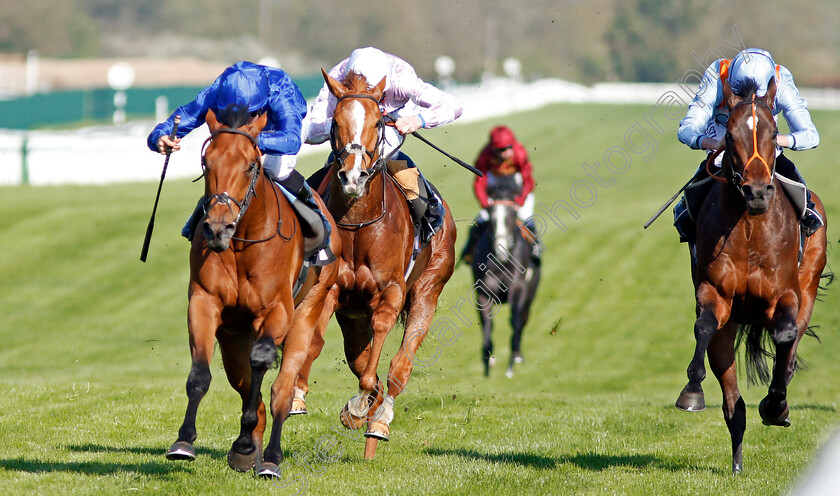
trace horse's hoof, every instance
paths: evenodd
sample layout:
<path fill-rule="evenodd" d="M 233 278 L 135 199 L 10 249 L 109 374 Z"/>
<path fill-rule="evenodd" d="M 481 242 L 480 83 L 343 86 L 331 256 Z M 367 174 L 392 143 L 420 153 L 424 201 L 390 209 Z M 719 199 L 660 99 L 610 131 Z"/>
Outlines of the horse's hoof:
<path fill-rule="evenodd" d="M 353 430 L 357 430 L 366 424 L 366 420 L 349 412 L 347 405 L 342 408 L 340 415 L 340 420 L 343 426 L 349 429 Z"/>
<path fill-rule="evenodd" d="M 519 364 L 524 363 L 525 360 L 521 352 L 514 352 L 513 355 L 513 361 L 515 364 Z"/>
<path fill-rule="evenodd" d="M 701 411 L 705 409 L 705 401 L 702 389 L 698 391 L 689 391 L 687 385 L 680 394 L 675 404 L 676 407 L 684 411 L 693 412 Z"/>
<path fill-rule="evenodd" d="M 289 415 L 308 414 L 305 399 L 305 395 L 302 389 L 295 387 L 294 390 L 294 395 Z"/>
<path fill-rule="evenodd" d="M 767 426 L 777 426 L 788 427 L 792 424 L 789 418 L 789 407 L 786 401 L 783 400 L 781 404 L 783 407 L 778 414 L 774 415 L 768 411 L 768 404 L 769 400 L 766 396 L 759 404 L 759 413 L 762 419 L 763 424 Z"/>
<path fill-rule="evenodd" d="M 506 374 L 505 374 L 508 379 L 512 378 L 514 374 L 513 375 L 513 370 L 512 366 L 507 369 Z"/>
<path fill-rule="evenodd" d="M 183 460 L 192 461 L 196 459 L 196 454 L 192 443 L 182 441 L 178 441 L 173 444 L 165 454 L 165 457 L 169 460 Z"/>
<path fill-rule="evenodd" d="M 389 425 L 383 422 L 379 421 L 371 421 L 368 425 L 367 431 L 365 432 L 364 436 L 370 438 L 374 438 L 385 441 L 389 441 L 389 436 L 390 432 Z"/>
<path fill-rule="evenodd" d="M 488 360 L 488 367 L 492 368 L 493 367 L 495 366 L 496 360 L 495 356 L 490 356 Z"/>
<path fill-rule="evenodd" d="M 270 462 L 262 462 L 256 470 L 256 475 L 262 478 L 282 478 L 282 475 L 279 469 L 278 465 Z"/>
<path fill-rule="evenodd" d="M 247 472 L 253 469 L 257 466 L 257 452 L 256 448 L 251 454 L 242 454 L 231 449 L 227 455 L 228 465 L 233 469 L 239 472 Z"/>
<path fill-rule="evenodd" d="M 304 400 L 299 400 L 295 398 L 292 403 L 291 409 L 289 414 L 291 415 L 308 414 L 307 410 L 306 405 Z"/>
<path fill-rule="evenodd" d="M 737 475 L 741 473 L 743 469 L 743 467 L 742 463 L 738 462 L 733 462 L 732 471 L 732 475 Z"/>

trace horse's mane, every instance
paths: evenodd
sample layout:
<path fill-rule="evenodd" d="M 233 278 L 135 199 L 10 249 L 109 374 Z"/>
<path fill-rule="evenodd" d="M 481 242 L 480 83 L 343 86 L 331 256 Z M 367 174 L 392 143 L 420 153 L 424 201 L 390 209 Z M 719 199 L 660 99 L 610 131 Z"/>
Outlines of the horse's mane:
<path fill-rule="evenodd" d="M 350 91 L 356 93 L 360 93 L 368 91 L 373 88 L 373 87 L 362 74 L 354 71 L 349 71 L 341 82 Z M 379 82 L 377 80 L 374 84 Z"/>
<path fill-rule="evenodd" d="M 751 99 L 755 94 L 759 87 L 758 83 L 755 79 L 751 78 L 747 78 L 736 82 L 731 87 L 734 94 L 741 97 L 745 99 Z"/>
<path fill-rule="evenodd" d="M 246 124 L 251 116 L 247 106 L 243 106 L 238 104 L 232 103 L 223 109 L 219 110 L 217 117 L 219 122 L 232 129 L 236 129 Z"/>

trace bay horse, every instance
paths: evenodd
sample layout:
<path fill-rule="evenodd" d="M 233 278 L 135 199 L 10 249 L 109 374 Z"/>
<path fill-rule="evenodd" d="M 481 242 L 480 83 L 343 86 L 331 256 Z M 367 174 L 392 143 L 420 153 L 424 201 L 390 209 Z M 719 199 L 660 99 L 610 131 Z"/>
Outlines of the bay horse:
<path fill-rule="evenodd" d="M 170 459 L 195 460 L 196 419 L 197 409 L 211 382 L 210 363 L 217 340 L 227 379 L 242 398 L 241 430 L 228 455 L 228 465 L 239 472 L 255 469 L 260 476 L 279 476 L 277 466 L 284 459 L 280 443 L 283 423 L 289 415 L 294 389 L 314 336 L 321 337 L 331 315 L 328 294 L 337 277 L 337 264 L 310 268 L 303 286 L 295 299 L 292 292 L 304 263 L 304 243 L 301 226 L 286 196 L 264 171 L 257 138 L 267 121 L 267 113 L 249 119 L 247 115 L 232 124 L 222 124 L 211 109 L 205 119 L 211 133 L 204 145 L 202 161 L 206 203 L 204 217 L 191 245 L 188 319 L 189 339 L 192 361 L 186 389 L 188 401 L 185 417 L 176 441 L 165 455 Z M 267 422 L 265 405 L 260 391 L 264 375 L 275 362 L 278 347 L 283 348 L 280 369 L 271 389 L 270 407 L 273 420 L 270 439 L 263 454 L 263 436 Z M 336 255 L 341 247 L 336 235 L 329 245 Z"/>
<path fill-rule="evenodd" d="M 702 205 L 697 221 L 696 267 L 692 275 L 696 292 L 695 352 L 687 370 L 688 382 L 676 403 L 677 408 L 690 411 L 703 410 L 705 404 L 701 382 L 705 377 L 704 356 L 707 352 L 709 364 L 722 389 L 724 418 L 731 437 L 733 474 L 742 471 L 742 445 L 746 422 L 746 407 L 738 388 L 735 361 L 736 340 L 746 342 L 748 380 L 769 383 L 768 393 L 760 402 L 759 413 L 765 425 L 790 426 L 787 388 L 797 367 L 796 349 L 808 327 L 826 260 L 826 228 L 822 228 L 805 240 L 800 264 L 798 260 L 800 244 L 799 214 L 783 193 L 775 172 L 777 126 L 772 111 L 776 89 L 775 80 L 771 80 L 764 97 L 754 95 L 758 86 L 754 81 L 737 94 L 724 82 L 723 95 L 730 112 L 724 146 L 723 177 L 714 176 L 717 180 Z M 819 197 L 811 192 L 817 211 L 825 218 L 825 212 Z M 771 371 L 764 360 L 769 356 L 775 358 Z M 765 349 L 768 340 L 774 345 L 772 350 Z"/>
<path fill-rule="evenodd" d="M 521 187 L 517 182 L 515 175 L 493 175 L 488 182 L 488 194 L 495 201 L 484 209 L 488 219 L 476 243 L 471 264 L 474 279 L 483 289 L 477 292 L 477 305 L 483 334 L 482 357 L 485 377 L 489 375 L 490 368 L 495 364 L 492 338 L 493 318 L 502 303 L 510 303 L 510 322 L 513 332 L 511 338 L 511 353 L 506 374 L 508 378 L 513 376 L 514 363 L 522 363 L 521 344 L 522 332 L 528 321 L 531 305 L 536 293 L 542 269 L 531 259 L 531 248 L 519 226 L 517 216 L 518 206 L 512 199 L 520 193 Z"/>
<path fill-rule="evenodd" d="M 378 441 L 389 439 L 395 399 L 406 387 L 412 370 L 415 353 L 429 330 L 441 292 L 454 271 L 456 231 L 454 221 L 447 205 L 443 227 L 426 246 L 420 246 L 416 239 L 406 197 L 386 169 L 383 136 L 385 122 L 379 106 L 387 79 L 371 87 L 363 75 L 351 72 L 340 82 L 321 70 L 329 90 L 338 100 L 334 111 L 331 143 L 334 160 L 331 164 L 327 207 L 335 219 L 342 244 L 342 257 L 336 288 L 338 304 L 335 314 L 343 335 L 345 354 L 349 367 L 359 380 L 359 390 L 342 409 L 340 420 L 345 427 L 356 430 L 365 427 L 365 459 L 374 458 Z M 392 359 L 386 381 L 381 381 L 377 369 L 385 340 L 399 318 L 404 318 L 405 329 L 399 350 Z"/>

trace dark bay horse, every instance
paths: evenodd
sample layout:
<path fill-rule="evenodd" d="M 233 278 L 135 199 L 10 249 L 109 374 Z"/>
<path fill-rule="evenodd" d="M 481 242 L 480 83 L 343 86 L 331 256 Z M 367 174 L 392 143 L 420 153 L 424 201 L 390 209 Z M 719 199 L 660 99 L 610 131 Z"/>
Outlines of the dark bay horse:
<path fill-rule="evenodd" d="M 454 271 L 456 231 L 454 221 L 447 205 L 443 227 L 411 262 L 416 245 L 413 225 L 406 199 L 394 179 L 388 174 L 382 153 L 384 122 L 379 105 L 385 85 L 385 78 L 372 88 L 362 75 L 351 72 L 341 83 L 322 71 L 329 90 L 338 99 L 333 118 L 332 146 L 334 159 L 332 166 L 327 207 L 335 219 L 342 242 L 342 260 L 337 283 L 338 305 L 335 314 L 343 334 L 346 359 L 351 370 L 359 379 L 359 391 L 343 408 L 340 417 L 343 426 L 353 429 L 366 428 L 365 458 L 374 458 L 378 440 L 388 440 L 396 396 L 406 388 L 413 366 L 414 355 L 429 330 L 441 291 Z M 400 349 L 392 359 L 386 380 L 382 382 L 377 371 L 385 339 L 397 322 L 399 316 L 405 318 L 405 328 Z"/>
<path fill-rule="evenodd" d="M 242 398 L 241 430 L 228 455 L 229 466 L 240 471 L 255 470 L 261 476 L 274 476 L 283 457 L 280 443 L 282 426 L 290 412 L 295 386 L 315 334 L 320 339 L 331 315 L 328 294 L 337 277 L 337 264 L 310 268 L 307 280 L 297 298 L 293 298 L 293 288 L 302 268 L 304 249 L 301 225 L 286 197 L 265 174 L 256 140 L 267 119 L 265 112 L 243 125 L 222 125 L 211 110 L 207 112 L 206 121 L 211 132 L 202 155 L 206 199 L 205 216 L 191 246 L 188 322 L 192 362 L 187 384 L 188 407 L 177 440 L 166 454 L 169 459 L 195 459 L 196 409 L 211 384 L 210 363 L 217 340 L 228 381 Z M 273 422 L 269 442 L 263 454 L 263 436 L 266 425 L 266 409 L 260 392 L 265 372 L 274 364 L 278 347 L 283 349 L 279 373 L 272 387 L 270 406 Z M 340 241 L 334 236 L 330 246 L 335 254 L 340 252 Z"/>
<path fill-rule="evenodd" d="M 733 474 L 742 471 L 742 444 L 746 423 L 746 407 L 738 389 L 735 356 L 736 339 L 746 342 L 748 378 L 769 384 L 768 393 L 759 406 L 759 413 L 765 425 L 790 426 L 787 389 L 797 365 L 796 348 L 808 328 L 822 273 L 826 264 L 826 229 L 822 228 L 806 239 L 801 263 L 797 263 L 800 240 L 799 215 L 784 194 L 774 173 L 776 153 L 775 137 L 778 131 L 772 113 L 776 89 L 775 80 L 771 80 L 764 98 L 755 96 L 756 84 L 750 85 L 737 96 L 725 81 L 722 93 L 730 110 L 723 163 L 724 177 L 719 177 L 703 204 L 697 220 L 696 269 L 692 271 L 696 293 L 695 353 L 687 369 L 688 381 L 675 405 L 691 412 L 706 407 L 700 382 L 705 378 L 704 357 L 707 352 L 710 366 L 722 388 L 724 418 L 731 436 Z M 825 212 L 819 197 L 811 193 L 817 210 L 825 218 Z M 774 344 L 773 350 L 764 349 L 765 336 Z M 767 356 L 775 357 L 771 371 L 765 362 Z"/>
<path fill-rule="evenodd" d="M 542 269 L 531 259 L 531 247 L 524 237 L 517 221 L 518 206 L 512 199 L 519 194 L 521 188 L 513 175 L 502 176 L 492 176 L 488 182 L 488 194 L 495 202 L 485 209 L 488 218 L 475 246 L 471 266 L 475 282 L 482 288 L 477 293 L 477 303 L 483 334 L 482 356 L 485 376 L 489 375 L 489 370 L 495 363 L 492 338 L 493 318 L 503 303 L 510 303 L 510 321 L 513 332 L 511 339 L 511 354 L 506 374 L 508 378 L 512 377 L 514 364 L 522 362 L 521 345 L 522 332 L 528 321 L 531 305 L 536 293 Z"/>

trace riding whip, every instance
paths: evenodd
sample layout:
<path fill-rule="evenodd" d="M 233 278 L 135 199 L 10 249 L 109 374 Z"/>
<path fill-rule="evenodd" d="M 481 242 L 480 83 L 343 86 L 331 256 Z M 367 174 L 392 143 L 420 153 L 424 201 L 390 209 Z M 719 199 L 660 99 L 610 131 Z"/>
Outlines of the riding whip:
<path fill-rule="evenodd" d="M 484 173 L 477 169 L 472 166 L 448 153 L 435 145 L 419 134 L 415 130 L 415 132 L 410 133 L 437 151 L 441 153 L 463 167 L 480 177 L 483 177 Z"/>
<path fill-rule="evenodd" d="M 477 169 L 456 157 L 450 154 L 438 147 L 422 136 L 416 131 L 409 134 L 411 134 L 437 151 L 441 153 L 463 167 L 480 177 L 484 176 L 483 172 Z M 389 115 L 385 115 L 384 117 L 392 122 L 395 122 L 395 119 Z"/>
<path fill-rule="evenodd" d="M 646 229 L 667 209 L 686 188 L 691 184 L 694 179 L 693 177 L 669 199 L 644 225 L 644 229 Z"/>
<path fill-rule="evenodd" d="M 170 147 L 166 154 L 161 176 L 152 213 L 146 232 L 145 237 L 140 256 L 140 260 L 145 263 L 154 226 L 155 216 L 162 187 L 172 150 Z M 177 135 L 177 131 L 180 120 L 180 115 L 176 115 L 174 118 L 174 126 L 169 138 L 174 141 Z"/>
<path fill-rule="evenodd" d="M 644 229 L 647 229 L 663 212 L 667 208 L 672 204 L 675 200 L 693 181 L 695 177 L 693 177 L 662 206 L 648 221 L 644 226 Z M 724 147 L 721 147 L 709 155 L 706 161 L 706 170 L 709 171 L 709 167 L 716 157 L 724 151 Z M 716 177 L 710 171 L 709 176 Z"/>

